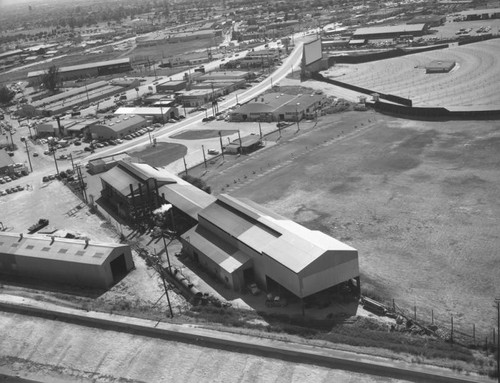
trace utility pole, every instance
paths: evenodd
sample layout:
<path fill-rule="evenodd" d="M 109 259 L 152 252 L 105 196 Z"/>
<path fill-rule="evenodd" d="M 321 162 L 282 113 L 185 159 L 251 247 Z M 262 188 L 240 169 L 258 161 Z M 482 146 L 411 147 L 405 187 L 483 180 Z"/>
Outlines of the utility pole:
<path fill-rule="evenodd" d="M 240 154 L 244 154 L 242 152 L 242 142 L 239 128 L 238 130 L 239 144 L 239 145 Z"/>
<path fill-rule="evenodd" d="M 220 142 L 221 150 L 222 158 L 224 161 L 224 152 L 223 148 L 224 150 L 223 146 L 222 137 L 221 131 L 217 132 L 219 133 Z"/>
<path fill-rule="evenodd" d="M 259 119 L 258 124 L 259 122 L 259 130 L 260 138 L 262 139 L 263 136 L 262 135 L 261 123 Z"/>
<path fill-rule="evenodd" d="M 207 168 L 206 158 L 205 154 L 204 145 L 202 145 L 202 150 L 204 161 L 205 168 Z"/>
<path fill-rule="evenodd" d="M 499 383 L 500 383 L 500 298 L 496 298 L 495 300 L 497 309 L 497 378 Z"/>
<path fill-rule="evenodd" d="M 30 155 L 28 147 L 27 139 L 25 137 L 24 141 L 26 149 L 28 159 L 30 167 L 31 172 L 33 172 L 32 164 L 31 162 Z"/>
<path fill-rule="evenodd" d="M 57 175 L 59 175 L 59 171 L 58 167 L 55 152 L 56 154 L 56 150 L 53 148 L 52 147 L 52 152 L 55 164 Z"/>
<path fill-rule="evenodd" d="M 156 249 L 155 251 L 155 257 L 154 261 L 155 269 L 161 277 L 165 292 L 169 308 L 171 318 L 173 318 L 174 317 L 170 300 L 169 298 L 167 285 L 165 279 L 165 271 L 162 266 L 159 260 L 159 258 L 156 254 Z"/>
<path fill-rule="evenodd" d="M 171 272 L 171 265 L 169 257 L 168 249 L 166 241 L 164 236 L 162 234 L 162 237 L 163 241 L 166 254 L 169 269 Z"/>

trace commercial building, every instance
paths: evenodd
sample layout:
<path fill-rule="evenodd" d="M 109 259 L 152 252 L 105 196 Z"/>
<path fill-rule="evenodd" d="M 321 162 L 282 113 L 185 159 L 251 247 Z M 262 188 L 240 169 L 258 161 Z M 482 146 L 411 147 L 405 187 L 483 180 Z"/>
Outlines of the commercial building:
<path fill-rule="evenodd" d="M 64 81 L 82 78 L 95 77 L 103 75 L 126 72 L 132 70 L 131 64 L 129 58 L 123 58 L 112 60 L 65 67 L 59 68 L 59 80 Z M 27 77 L 31 80 L 36 80 L 41 81 L 42 76 L 46 73 L 46 70 L 41 70 L 39 71 L 29 72 Z"/>
<path fill-rule="evenodd" d="M 294 95 L 279 93 L 269 93 L 258 96 L 253 100 L 241 106 L 230 113 L 230 120 L 239 122 L 244 121 L 265 121 L 269 122 L 276 121 L 296 121 L 300 120 L 306 115 L 310 115 L 323 104 L 326 96 L 313 94 L 311 95 Z"/>
<path fill-rule="evenodd" d="M 111 139 L 122 138 L 129 134 L 137 131 L 147 126 L 147 120 L 138 115 L 132 115 L 121 117 L 102 120 L 94 124 L 89 126 L 88 133 L 92 139 Z"/>
<path fill-rule="evenodd" d="M 160 93 L 164 93 L 177 92 L 182 90 L 186 88 L 187 81 L 184 81 L 180 80 L 178 81 L 169 81 L 161 83 L 159 83 L 156 87 L 156 91 Z"/>
<path fill-rule="evenodd" d="M 275 62 L 279 61 L 280 55 L 279 50 L 275 49 L 265 49 L 261 50 L 257 50 L 248 52 L 246 56 L 239 60 L 241 67 L 255 67 L 262 66 L 267 67 L 274 64 Z"/>
<path fill-rule="evenodd" d="M 262 138 L 258 135 L 252 134 L 243 138 L 235 140 L 224 147 L 224 153 L 236 154 L 241 153 L 239 154 L 244 154 L 255 150 L 262 146 Z"/>
<path fill-rule="evenodd" d="M 486 8 L 488 9 L 483 9 L 469 10 L 460 12 L 460 14 L 464 20 L 479 20 L 496 19 L 500 18 L 500 8 Z"/>
<path fill-rule="evenodd" d="M 369 40 L 378 39 L 388 39 L 399 38 L 402 36 L 421 36 L 427 33 L 427 29 L 426 24 L 420 24 L 399 25 L 393 26 L 386 26 L 370 27 L 360 28 L 355 31 L 352 37 L 354 39 L 365 39 Z"/>
<path fill-rule="evenodd" d="M 225 81 L 230 80 L 237 81 L 246 80 L 250 77 L 250 73 L 246 71 L 231 70 L 217 71 L 218 70 L 206 73 L 202 75 L 195 80 L 200 81 L 213 81 L 223 80 Z"/>
<path fill-rule="evenodd" d="M 218 88 L 210 89 L 194 89 L 187 91 L 183 91 L 179 92 L 180 101 L 184 107 L 198 107 L 208 103 L 225 94 L 224 89 Z"/>
<path fill-rule="evenodd" d="M 160 107 L 154 106 L 152 107 L 121 107 L 116 110 L 114 114 L 126 117 L 135 116 L 140 116 L 149 120 L 153 120 L 154 118 L 161 119 L 163 118 L 166 121 L 173 118 L 174 119 L 179 117 L 179 110 L 175 107 Z"/>
<path fill-rule="evenodd" d="M 442 15 L 418 15 L 406 23 L 409 24 L 425 24 L 426 28 L 435 27 L 437 27 L 443 25 L 446 21 L 446 16 Z"/>
<path fill-rule="evenodd" d="M 96 243 L 92 241 L 69 239 L 8 232 L 0 232 L 0 273 L 21 277 L 32 278 L 57 283 L 69 284 L 92 288 L 107 289 L 126 275 L 134 266 L 131 251 L 129 245 Z"/>

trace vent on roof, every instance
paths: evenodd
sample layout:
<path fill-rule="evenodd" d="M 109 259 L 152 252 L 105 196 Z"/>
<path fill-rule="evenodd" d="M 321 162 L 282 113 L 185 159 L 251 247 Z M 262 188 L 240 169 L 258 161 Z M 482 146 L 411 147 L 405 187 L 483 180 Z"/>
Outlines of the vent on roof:
<path fill-rule="evenodd" d="M 44 247 L 40 250 L 43 251 L 45 251 L 46 252 L 50 250 L 50 247 Z"/>
<path fill-rule="evenodd" d="M 103 255 L 104 257 L 104 253 L 102 253 L 98 252 L 94 254 L 93 257 L 98 258 L 102 258 Z"/>
<path fill-rule="evenodd" d="M 74 253 L 79 256 L 81 256 L 85 254 L 85 251 L 79 250 Z"/>
<path fill-rule="evenodd" d="M 67 249 L 61 249 L 57 252 L 63 254 L 67 252 Z"/>
<path fill-rule="evenodd" d="M 27 249 L 31 250 L 32 249 L 35 247 L 32 245 L 27 245 L 26 248 Z"/>

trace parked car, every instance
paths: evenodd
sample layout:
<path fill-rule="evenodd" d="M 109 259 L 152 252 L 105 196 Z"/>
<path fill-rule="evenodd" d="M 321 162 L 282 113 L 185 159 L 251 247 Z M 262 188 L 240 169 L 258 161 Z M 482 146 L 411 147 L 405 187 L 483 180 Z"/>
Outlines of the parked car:
<path fill-rule="evenodd" d="M 43 182 L 48 182 L 49 181 L 49 177 L 47 176 L 43 176 L 42 181 Z"/>
<path fill-rule="evenodd" d="M 3 196 L 7 195 L 7 192 L 3 190 L 0 190 L 0 196 Z"/>
<path fill-rule="evenodd" d="M 208 149 L 207 153 L 211 155 L 215 155 L 219 154 L 219 151 L 214 149 Z"/>
<path fill-rule="evenodd" d="M 76 146 L 80 146 L 82 144 L 81 141 L 78 140 L 74 142 L 75 147 Z"/>
<path fill-rule="evenodd" d="M 40 155 L 36 152 L 34 152 L 33 155 L 33 157 L 37 157 Z"/>

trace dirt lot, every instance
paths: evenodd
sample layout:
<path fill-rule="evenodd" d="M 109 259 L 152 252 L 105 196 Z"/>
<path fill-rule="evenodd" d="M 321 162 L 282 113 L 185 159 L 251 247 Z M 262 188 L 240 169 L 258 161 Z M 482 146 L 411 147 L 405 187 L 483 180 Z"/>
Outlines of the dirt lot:
<path fill-rule="evenodd" d="M 472 323 L 484 332 L 489 331 L 494 323 L 493 297 L 499 296 L 500 265 L 496 253 L 500 241 L 497 228 L 500 222 L 499 188 L 500 138 L 496 122 L 419 122 L 393 118 L 370 112 L 350 112 L 322 118 L 316 129 L 302 123 L 300 132 L 291 126 L 282 139 L 251 155 L 238 158 L 226 156 L 225 164 L 218 163 L 206 172 L 201 167 L 198 174 L 203 175 L 215 194 L 226 192 L 236 196 L 249 198 L 312 229 L 321 230 L 359 249 L 362 285 L 367 289 L 410 310 L 416 305 L 418 316 L 430 318 L 431 308 L 436 321 L 447 324 L 452 313 L 456 325 L 471 333 Z"/>
<path fill-rule="evenodd" d="M 119 243 L 119 230 L 95 214 L 65 186 L 60 182 L 55 180 L 44 184 L 38 176 L 34 181 L 30 182 L 31 188 L 22 192 L 4 196 L 0 200 L 0 220 L 7 227 L 7 231 L 18 232 L 25 232 L 28 227 L 42 217 L 49 219 L 49 226 L 45 231 L 58 230 L 55 235 L 64 235 L 69 232 L 90 238 L 93 241 L 108 243 Z M 23 288 L 11 281 L 4 286 L 2 291 L 31 297 L 44 295 L 44 299 L 51 301 L 55 300 L 62 304 L 81 303 L 89 296 L 97 298 L 111 309 L 116 305 L 121 305 L 125 300 L 130 305 L 140 307 L 144 306 L 155 307 L 165 310 L 167 306 L 164 298 L 160 299 L 164 293 L 163 286 L 156 273 L 146 266 L 143 259 L 133 252 L 135 268 L 121 281 L 106 292 L 86 289 L 74 289 L 67 286 L 57 286 L 31 281 L 23 281 Z M 185 306 L 185 299 L 171 291 L 172 307 L 179 309 Z M 70 295 L 58 294 L 44 294 L 44 291 L 58 291 L 63 292 L 70 291 Z"/>

